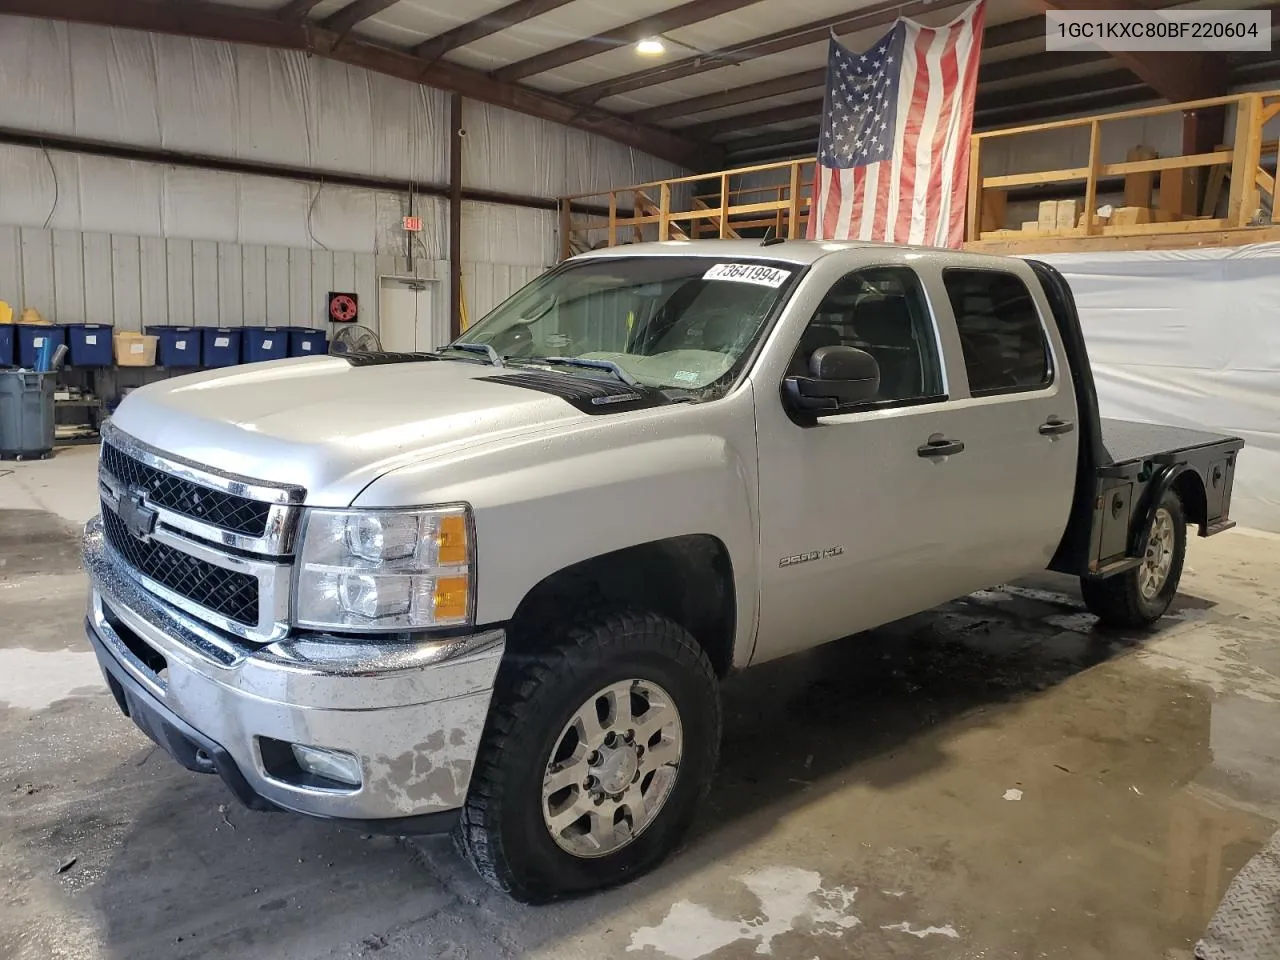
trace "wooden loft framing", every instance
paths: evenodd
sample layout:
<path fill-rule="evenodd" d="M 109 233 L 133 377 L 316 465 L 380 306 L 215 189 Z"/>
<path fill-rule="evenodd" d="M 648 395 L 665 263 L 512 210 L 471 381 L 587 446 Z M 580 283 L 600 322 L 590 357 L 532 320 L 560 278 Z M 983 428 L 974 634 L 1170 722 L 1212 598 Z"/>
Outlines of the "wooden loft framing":
<path fill-rule="evenodd" d="M 1236 245 L 1280 239 L 1280 207 L 1275 202 L 1276 177 L 1262 162 L 1277 153 L 1276 143 L 1263 141 L 1264 127 L 1280 113 L 1280 90 L 1233 95 L 979 133 L 971 137 L 967 213 L 966 248 L 993 252 L 1024 253 Z M 560 259 L 586 249 L 652 240 L 758 237 L 770 228 L 780 237 L 795 239 L 805 236 L 815 164 L 813 157 L 743 167 L 560 198 Z M 1206 153 L 1100 162 L 1102 137 L 1107 124 L 1131 118 L 1171 115 L 1217 107 L 1235 107 L 1233 141 Z M 1078 130 L 1089 135 L 1088 159 L 1083 167 L 983 176 L 983 148 L 998 138 L 1026 136 L 1054 130 Z M 1009 193 L 1047 187 L 1078 196 L 1080 216 L 1071 226 L 1034 231 L 1013 229 L 1003 221 Z M 1098 199 L 1110 184 L 1146 184 L 1145 212 L 1107 222 L 1097 216 Z M 1161 199 L 1151 206 L 1152 192 Z"/>

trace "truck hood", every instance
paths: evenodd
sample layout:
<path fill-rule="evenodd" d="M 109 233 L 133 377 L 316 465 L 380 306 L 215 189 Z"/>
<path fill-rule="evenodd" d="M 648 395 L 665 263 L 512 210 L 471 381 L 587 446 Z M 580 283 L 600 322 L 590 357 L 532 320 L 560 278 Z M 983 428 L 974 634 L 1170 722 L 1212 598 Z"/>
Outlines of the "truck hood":
<path fill-rule="evenodd" d="M 480 379 L 501 372 L 483 364 L 448 360 L 355 366 L 335 356 L 273 362 L 202 373 L 146 385 L 130 393 L 111 418 L 117 428 L 156 449 L 220 471 L 249 478 L 306 487 L 308 504 L 345 507 L 373 480 L 392 469 L 483 444 L 549 431 L 586 417 L 560 398 L 533 390 Z"/>

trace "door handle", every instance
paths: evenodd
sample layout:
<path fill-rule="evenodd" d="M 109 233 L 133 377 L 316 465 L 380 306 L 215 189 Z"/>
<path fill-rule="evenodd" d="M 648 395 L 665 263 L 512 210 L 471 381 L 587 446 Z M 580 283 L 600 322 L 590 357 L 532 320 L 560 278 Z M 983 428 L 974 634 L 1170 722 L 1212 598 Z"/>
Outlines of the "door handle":
<path fill-rule="evenodd" d="M 1069 421 L 1064 421 L 1056 416 L 1050 416 L 1044 423 L 1039 426 L 1038 431 L 1041 435 L 1048 436 L 1053 436 L 1065 434 L 1074 430 L 1074 423 Z"/>
<path fill-rule="evenodd" d="M 960 453 L 966 448 L 962 441 L 952 440 L 941 434 L 933 434 L 925 444 L 917 447 L 917 455 L 923 458 L 931 458 L 942 457 Z"/>

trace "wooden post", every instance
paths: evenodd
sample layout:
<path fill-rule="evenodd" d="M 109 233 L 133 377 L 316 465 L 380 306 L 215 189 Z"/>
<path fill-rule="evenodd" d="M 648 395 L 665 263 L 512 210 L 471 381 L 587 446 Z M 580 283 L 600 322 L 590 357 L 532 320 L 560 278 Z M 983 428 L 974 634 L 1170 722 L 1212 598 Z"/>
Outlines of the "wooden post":
<path fill-rule="evenodd" d="M 1097 204 L 1097 173 L 1100 161 L 1100 122 L 1095 117 L 1090 124 L 1090 140 L 1088 162 L 1088 172 L 1084 204 L 1084 236 L 1094 235 Z"/>
<path fill-rule="evenodd" d="M 451 134 L 450 138 L 449 197 L 449 284 L 450 306 L 450 336 L 455 339 L 462 334 L 462 249 L 461 234 L 463 178 L 463 99 L 460 93 L 453 93 L 450 98 L 450 118 Z"/>
<path fill-rule="evenodd" d="M 724 239 L 728 237 L 729 181 L 728 173 L 722 173 L 720 177 L 720 207 L 719 238 Z"/>
<path fill-rule="evenodd" d="M 570 230 L 571 226 L 570 202 L 567 198 L 560 201 L 559 218 L 560 246 L 560 261 L 568 259 L 571 254 Z"/>
<path fill-rule="evenodd" d="M 980 240 L 981 196 L 980 148 L 981 140 L 971 136 L 970 143 L 967 223 L 966 237 L 971 241 Z M 811 206 L 810 214 L 812 218 L 813 211 Z"/>
<path fill-rule="evenodd" d="M 800 214 L 801 194 L 800 161 L 793 161 L 790 168 L 790 188 L 788 218 L 788 230 L 787 235 L 789 239 L 798 239 L 800 235 Z"/>
<path fill-rule="evenodd" d="M 616 225 L 617 215 L 617 191 L 611 191 L 609 195 L 609 213 L 608 236 L 608 246 L 613 248 L 617 243 L 617 229 Z"/>
<path fill-rule="evenodd" d="M 670 222 L 669 218 L 671 193 L 670 184 L 665 182 L 660 185 L 659 227 L 658 236 L 659 241 L 665 241 L 669 239 L 670 227 Z"/>
<path fill-rule="evenodd" d="M 1260 157 L 1261 133 L 1261 96 L 1256 94 L 1241 96 L 1237 103 L 1237 108 L 1227 217 L 1230 228 L 1246 226 L 1256 210 L 1257 202 L 1256 173 Z"/>

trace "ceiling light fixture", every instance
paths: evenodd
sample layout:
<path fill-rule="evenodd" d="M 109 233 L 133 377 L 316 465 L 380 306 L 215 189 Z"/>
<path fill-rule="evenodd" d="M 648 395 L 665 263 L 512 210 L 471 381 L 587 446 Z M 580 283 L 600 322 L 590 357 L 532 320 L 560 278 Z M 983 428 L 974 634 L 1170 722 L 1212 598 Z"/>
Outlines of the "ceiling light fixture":
<path fill-rule="evenodd" d="M 635 48 L 637 54 L 645 56 L 655 56 L 662 55 L 666 50 L 666 46 L 660 38 L 656 37 L 650 37 L 638 41 Z"/>

